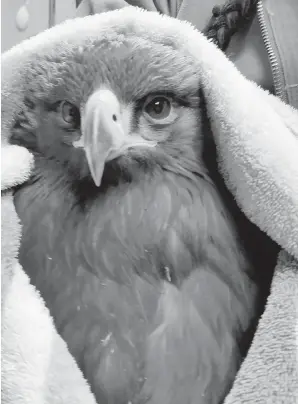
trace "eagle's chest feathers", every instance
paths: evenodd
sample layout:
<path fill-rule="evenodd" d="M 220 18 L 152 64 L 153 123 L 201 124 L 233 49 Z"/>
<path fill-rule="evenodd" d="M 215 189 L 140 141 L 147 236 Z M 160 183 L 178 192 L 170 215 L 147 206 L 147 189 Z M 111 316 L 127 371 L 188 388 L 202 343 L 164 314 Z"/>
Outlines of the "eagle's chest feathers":
<path fill-rule="evenodd" d="M 186 178 L 166 173 L 150 180 L 113 188 L 81 204 L 71 190 L 56 182 L 36 181 L 16 194 L 15 203 L 24 228 L 20 252 L 21 263 L 51 310 L 56 326 L 96 392 L 98 401 L 115 403 L 142 402 L 153 396 L 151 403 L 194 403 L 199 395 L 197 389 L 205 389 L 208 383 L 221 378 L 224 371 L 233 376 L 236 364 L 230 359 L 235 349 L 234 331 L 247 327 L 253 312 L 251 284 L 245 273 L 246 263 L 240 251 L 233 227 L 214 188 L 209 183 L 199 178 L 195 183 Z M 212 365 L 224 354 L 224 358 L 218 366 Z M 182 386 L 177 386 L 177 380 L 181 380 Z"/>
<path fill-rule="evenodd" d="M 44 198 L 44 187 L 34 183 L 29 193 L 35 197 L 28 205 L 24 214 L 23 221 L 25 236 L 23 241 L 31 251 L 39 263 L 45 265 L 49 271 L 80 273 L 84 269 L 96 274 L 101 280 L 110 279 L 122 283 L 128 283 L 135 272 L 151 279 L 164 279 L 170 282 L 177 282 L 191 271 L 194 253 L 198 253 L 199 248 L 198 237 L 200 224 L 196 218 L 202 201 L 199 191 L 189 180 L 168 174 L 142 183 L 127 184 L 110 189 L 87 202 L 83 207 L 76 202 L 74 195 L 60 187 L 52 188 Z M 202 229 L 205 233 L 206 218 L 201 224 Z"/>

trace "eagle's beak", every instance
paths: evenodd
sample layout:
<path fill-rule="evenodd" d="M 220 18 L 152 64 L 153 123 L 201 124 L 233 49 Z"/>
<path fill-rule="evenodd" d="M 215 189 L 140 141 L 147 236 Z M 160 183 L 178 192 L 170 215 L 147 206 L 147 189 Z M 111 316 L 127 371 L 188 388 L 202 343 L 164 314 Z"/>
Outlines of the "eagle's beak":
<path fill-rule="evenodd" d="M 85 108 L 82 125 L 83 143 L 87 159 L 91 174 L 96 186 L 100 186 L 104 169 L 105 163 L 118 157 L 127 150 L 134 147 L 153 147 L 156 143 L 151 142 L 139 136 L 129 135 L 125 130 L 122 117 L 120 104 L 114 93 L 109 90 L 101 89 L 92 94 L 87 101 Z"/>

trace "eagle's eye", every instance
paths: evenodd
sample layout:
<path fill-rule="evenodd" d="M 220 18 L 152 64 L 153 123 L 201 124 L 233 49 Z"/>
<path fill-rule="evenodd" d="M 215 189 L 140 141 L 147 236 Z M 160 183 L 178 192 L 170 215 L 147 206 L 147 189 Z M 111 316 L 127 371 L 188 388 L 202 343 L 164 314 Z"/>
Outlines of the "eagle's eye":
<path fill-rule="evenodd" d="M 60 114 L 65 126 L 69 129 L 77 129 L 80 125 L 80 112 L 78 108 L 74 105 L 71 103 L 67 101 L 61 101 L 60 103 L 59 101 L 58 111 Z"/>
<path fill-rule="evenodd" d="M 152 96 L 154 97 L 149 97 L 146 101 L 144 105 L 143 110 L 146 115 L 152 119 L 150 120 L 158 121 L 163 120 L 169 117 L 170 114 L 172 109 L 172 104 L 170 99 L 164 96 Z"/>

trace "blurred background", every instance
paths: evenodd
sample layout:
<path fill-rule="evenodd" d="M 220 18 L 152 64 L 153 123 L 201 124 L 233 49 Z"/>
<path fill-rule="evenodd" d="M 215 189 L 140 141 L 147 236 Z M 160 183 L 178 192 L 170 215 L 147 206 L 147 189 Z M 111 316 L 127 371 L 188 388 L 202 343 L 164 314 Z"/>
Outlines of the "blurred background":
<path fill-rule="evenodd" d="M 80 2 L 80 0 L 1 0 L 1 52 L 4 52 L 24 39 L 28 38 L 50 27 L 67 19 L 74 17 L 76 9 Z"/>

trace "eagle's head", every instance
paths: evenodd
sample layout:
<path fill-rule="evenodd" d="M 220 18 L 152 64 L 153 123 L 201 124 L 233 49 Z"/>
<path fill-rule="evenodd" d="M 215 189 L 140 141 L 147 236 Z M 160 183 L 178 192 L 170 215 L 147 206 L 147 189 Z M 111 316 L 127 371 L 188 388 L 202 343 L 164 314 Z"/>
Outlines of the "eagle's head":
<path fill-rule="evenodd" d="M 53 161 L 68 175 L 77 180 L 92 180 L 97 187 L 114 178 L 128 180 L 146 173 L 151 174 L 156 170 L 195 172 L 202 170 L 199 166 L 201 149 L 199 102 L 199 76 L 189 55 L 176 49 L 165 40 L 160 42 L 115 34 L 115 38 L 111 41 L 104 37 L 91 42 L 87 40 L 79 45 L 65 43 L 65 52 L 53 52 L 45 57 L 37 56 L 26 77 L 25 108 L 17 118 L 12 134 L 11 142 L 21 144 L 33 150 L 37 155 Z"/>

